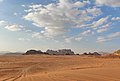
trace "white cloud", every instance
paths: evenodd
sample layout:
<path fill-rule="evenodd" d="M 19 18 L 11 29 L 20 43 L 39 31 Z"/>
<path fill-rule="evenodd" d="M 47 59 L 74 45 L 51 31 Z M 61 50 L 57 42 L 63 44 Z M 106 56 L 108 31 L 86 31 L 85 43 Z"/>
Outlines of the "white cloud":
<path fill-rule="evenodd" d="M 6 29 L 10 30 L 11 31 L 16 31 L 25 30 L 23 26 L 22 25 L 14 24 L 8 22 L 3 20 L 0 21 L 0 26 L 5 28 Z"/>
<path fill-rule="evenodd" d="M 92 34 L 93 36 L 94 32 L 92 30 L 88 30 L 81 33 L 82 36 L 87 36 Z"/>
<path fill-rule="evenodd" d="M 115 32 L 117 33 L 113 33 L 109 35 L 108 34 L 108 38 L 120 37 L 120 32 Z"/>
<path fill-rule="evenodd" d="M 26 29 L 23 30 L 28 33 L 32 32 L 32 30 Z"/>
<path fill-rule="evenodd" d="M 109 16 L 102 18 L 97 21 L 93 22 L 93 26 L 91 27 L 95 28 L 102 25 L 106 23 L 109 17 Z"/>
<path fill-rule="evenodd" d="M 110 29 L 110 25 L 113 23 L 109 22 L 111 23 L 108 23 L 99 27 L 97 30 L 97 33 L 101 33 L 106 31 Z"/>
<path fill-rule="evenodd" d="M 3 26 L 7 23 L 3 20 L 0 21 L 0 26 Z"/>
<path fill-rule="evenodd" d="M 113 40 L 112 39 L 103 37 L 98 37 L 97 40 L 97 42 L 104 42 L 109 40 Z"/>
<path fill-rule="evenodd" d="M 120 38 L 120 32 L 117 32 L 113 33 L 104 37 L 101 37 L 101 36 L 97 38 L 97 42 L 103 42 L 111 40 L 116 38 Z"/>
<path fill-rule="evenodd" d="M 77 7 L 81 7 L 85 6 L 85 3 L 79 2 L 74 3 L 74 6 Z"/>
<path fill-rule="evenodd" d="M 18 38 L 19 41 L 30 41 L 30 39 L 26 38 Z"/>
<path fill-rule="evenodd" d="M 11 31 L 18 31 L 22 30 L 22 27 L 24 26 L 14 24 L 13 25 L 9 25 L 5 26 L 5 28 Z"/>
<path fill-rule="evenodd" d="M 119 21 L 120 21 L 120 17 L 113 17 L 112 20 Z"/>
<path fill-rule="evenodd" d="M 42 31 L 44 31 L 43 33 L 39 32 L 38 37 L 40 36 L 41 38 L 41 36 L 48 37 L 55 37 L 65 35 L 68 31 L 69 33 L 69 29 L 72 28 L 77 27 L 86 26 L 86 23 L 84 22 L 92 21 L 93 18 L 101 14 L 102 13 L 100 9 L 101 8 L 92 7 L 94 8 L 89 8 L 85 10 L 81 9 L 81 10 L 77 8 L 81 8 L 83 7 L 87 4 L 89 3 L 85 1 L 81 2 L 80 1 L 72 2 L 72 0 L 59 0 L 59 3 L 53 3 L 46 5 L 38 4 L 34 5 L 30 5 L 29 7 L 30 8 L 24 11 L 27 12 L 27 15 L 24 16 L 24 19 L 30 21 L 32 21 L 33 25 L 37 26 L 43 29 Z M 90 14 L 92 15 L 89 15 Z"/>
<path fill-rule="evenodd" d="M 72 37 L 67 37 L 69 38 L 65 38 L 65 42 L 67 43 L 71 43 L 74 38 Z"/>
<path fill-rule="evenodd" d="M 108 30 L 108 28 L 100 28 L 102 29 L 98 29 L 97 32 L 100 33 L 104 32 Z"/>
<path fill-rule="evenodd" d="M 74 39 L 77 41 L 80 41 L 84 38 L 82 37 L 78 37 Z"/>
<path fill-rule="evenodd" d="M 91 8 L 88 8 L 87 11 L 88 13 L 94 16 L 98 16 L 98 15 L 102 14 L 102 12 L 99 8 L 95 7 Z"/>
<path fill-rule="evenodd" d="M 16 16 L 19 14 L 15 12 L 15 13 L 12 14 Z"/>
<path fill-rule="evenodd" d="M 42 7 L 42 5 L 40 4 L 38 5 L 30 5 L 29 7 L 33 9 L 37 9 Z"/>
<path fill-rule="evenodd" d="M 83 32 L 77 35 L 78 36 L 66 37 L 64 38 L 66 43 L 71 43 L 73 41 L 78 41 L 78 42 L 87 37 L 87 36 L 94 35 L 94 32 L 91 30 L 87 30 Z"/>
<path fill-rule="evenodd" d="M 37 32 L 35 32 L 32 34 L 32 38 L 39 38 L 37 39 L 43 38 L 43 35 L 41 31 L 41 33 Z"/>
<path fill-rule="evenodd" d="M 96 0 L 96 3 L 100 5 L 105 5 L 113 7 L 120 7 L 120 0 Z"/>
<path fill-rule="evenodd" d="M 27 7 L 25 5 L 21 5 L 23 7 Z"/>

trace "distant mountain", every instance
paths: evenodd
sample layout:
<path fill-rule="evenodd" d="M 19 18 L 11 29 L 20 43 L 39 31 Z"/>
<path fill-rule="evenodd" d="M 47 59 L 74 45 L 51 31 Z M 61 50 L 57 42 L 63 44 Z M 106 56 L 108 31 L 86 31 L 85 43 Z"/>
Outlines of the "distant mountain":
<path fill-rule="evenodd" d="M 17 52 L 9 52 L 2 55 L 21 55 L 25 53 Z"/>
<path fill-rule="evenodd" d="M 10 52 L 8 51 L 0 51 L 0 55 L 4 55 L 5 54 Z"/>
<path fill-rule="evenodd" d="M 42 50 L 35 50 L 31 49 L 33 50 L 29 50 L 25 53 L 21 55 L 36 55 L 41 54 L 39 55 L 44 54 L 48 54 L 45 52 L 40 51 Z"/>
<path fill-rule="evenodd" d="M 29 50 L 24 54 L 22 55 L 34 55 L 38 54 L 36 55 L 40 54 L 41 56 L 41 54 L 54 55 L 75 55 L 73 51 L 70 49 L 66 49 L 52 50 L 48 50 L 45 52 L 40 51 L 42 50 L 35 50 L 31 49 L 33 50 Z"/>
<path fill-rule="evenodd" d="M 104 55 L 108 55 L 112 53 L 107 52 L 101 52 L 103 51 L 99 52 L 99 54 Z"/>
<path fill-rule="evenodd" d="M 70 49 L 65 49 L 53 50 L 49 50 L 49 49 L 45 52 L 51 55 L 75 55 L 73 51 Z"/>
<path fill-rule="evenodd" d="M 89 53 L 91 52 L 87 53 L 84 53 L 81 55 L 86 56 L 100 56 L 102 55 L 97 52 Z"/>

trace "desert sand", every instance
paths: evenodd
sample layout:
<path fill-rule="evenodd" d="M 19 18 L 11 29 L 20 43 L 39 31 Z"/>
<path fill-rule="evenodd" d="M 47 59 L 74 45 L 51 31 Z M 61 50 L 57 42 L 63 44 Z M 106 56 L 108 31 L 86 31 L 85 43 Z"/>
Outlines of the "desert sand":
<path fill-rule="evenodd" d="M 118 58 L 99 58 L 93 57 L 75 56 L 43 56 L 38 55 L 34 56 L 0 56 L 0 81 L 120 81 L 120 59 Z"/>

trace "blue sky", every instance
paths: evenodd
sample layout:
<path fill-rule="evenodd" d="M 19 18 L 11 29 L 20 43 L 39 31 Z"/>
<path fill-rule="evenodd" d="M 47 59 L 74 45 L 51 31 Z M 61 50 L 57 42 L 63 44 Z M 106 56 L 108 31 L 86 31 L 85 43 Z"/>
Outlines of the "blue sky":
<path fill-rule="evenodd" d="M 70 48 L 76 52 L 77 53 L 97 51 L 103 51 L 110 52 L 117 49 L 120 49 L 120 42 L 119 44 L 120 38 L 120 1 L 118 0 L 33 0 L 0 0 L 0 51 L 18 51 L 23 52 L 29 49 L 40 49 L 44 51 L 48 49 L 55 49 Z"/>

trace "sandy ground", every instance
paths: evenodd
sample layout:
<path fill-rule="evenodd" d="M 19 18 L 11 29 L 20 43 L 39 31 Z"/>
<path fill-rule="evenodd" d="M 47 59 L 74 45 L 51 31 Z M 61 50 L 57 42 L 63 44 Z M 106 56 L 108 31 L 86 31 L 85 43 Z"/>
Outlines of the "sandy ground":
<path fill-rule="evenodd" d="M 90 57 L 72 56 L 41 56 L 37 55 L 39 56 L 0 56 L 0 81 L 120 81 L 120 59 L 116 58 L 100 58 Z"/>

